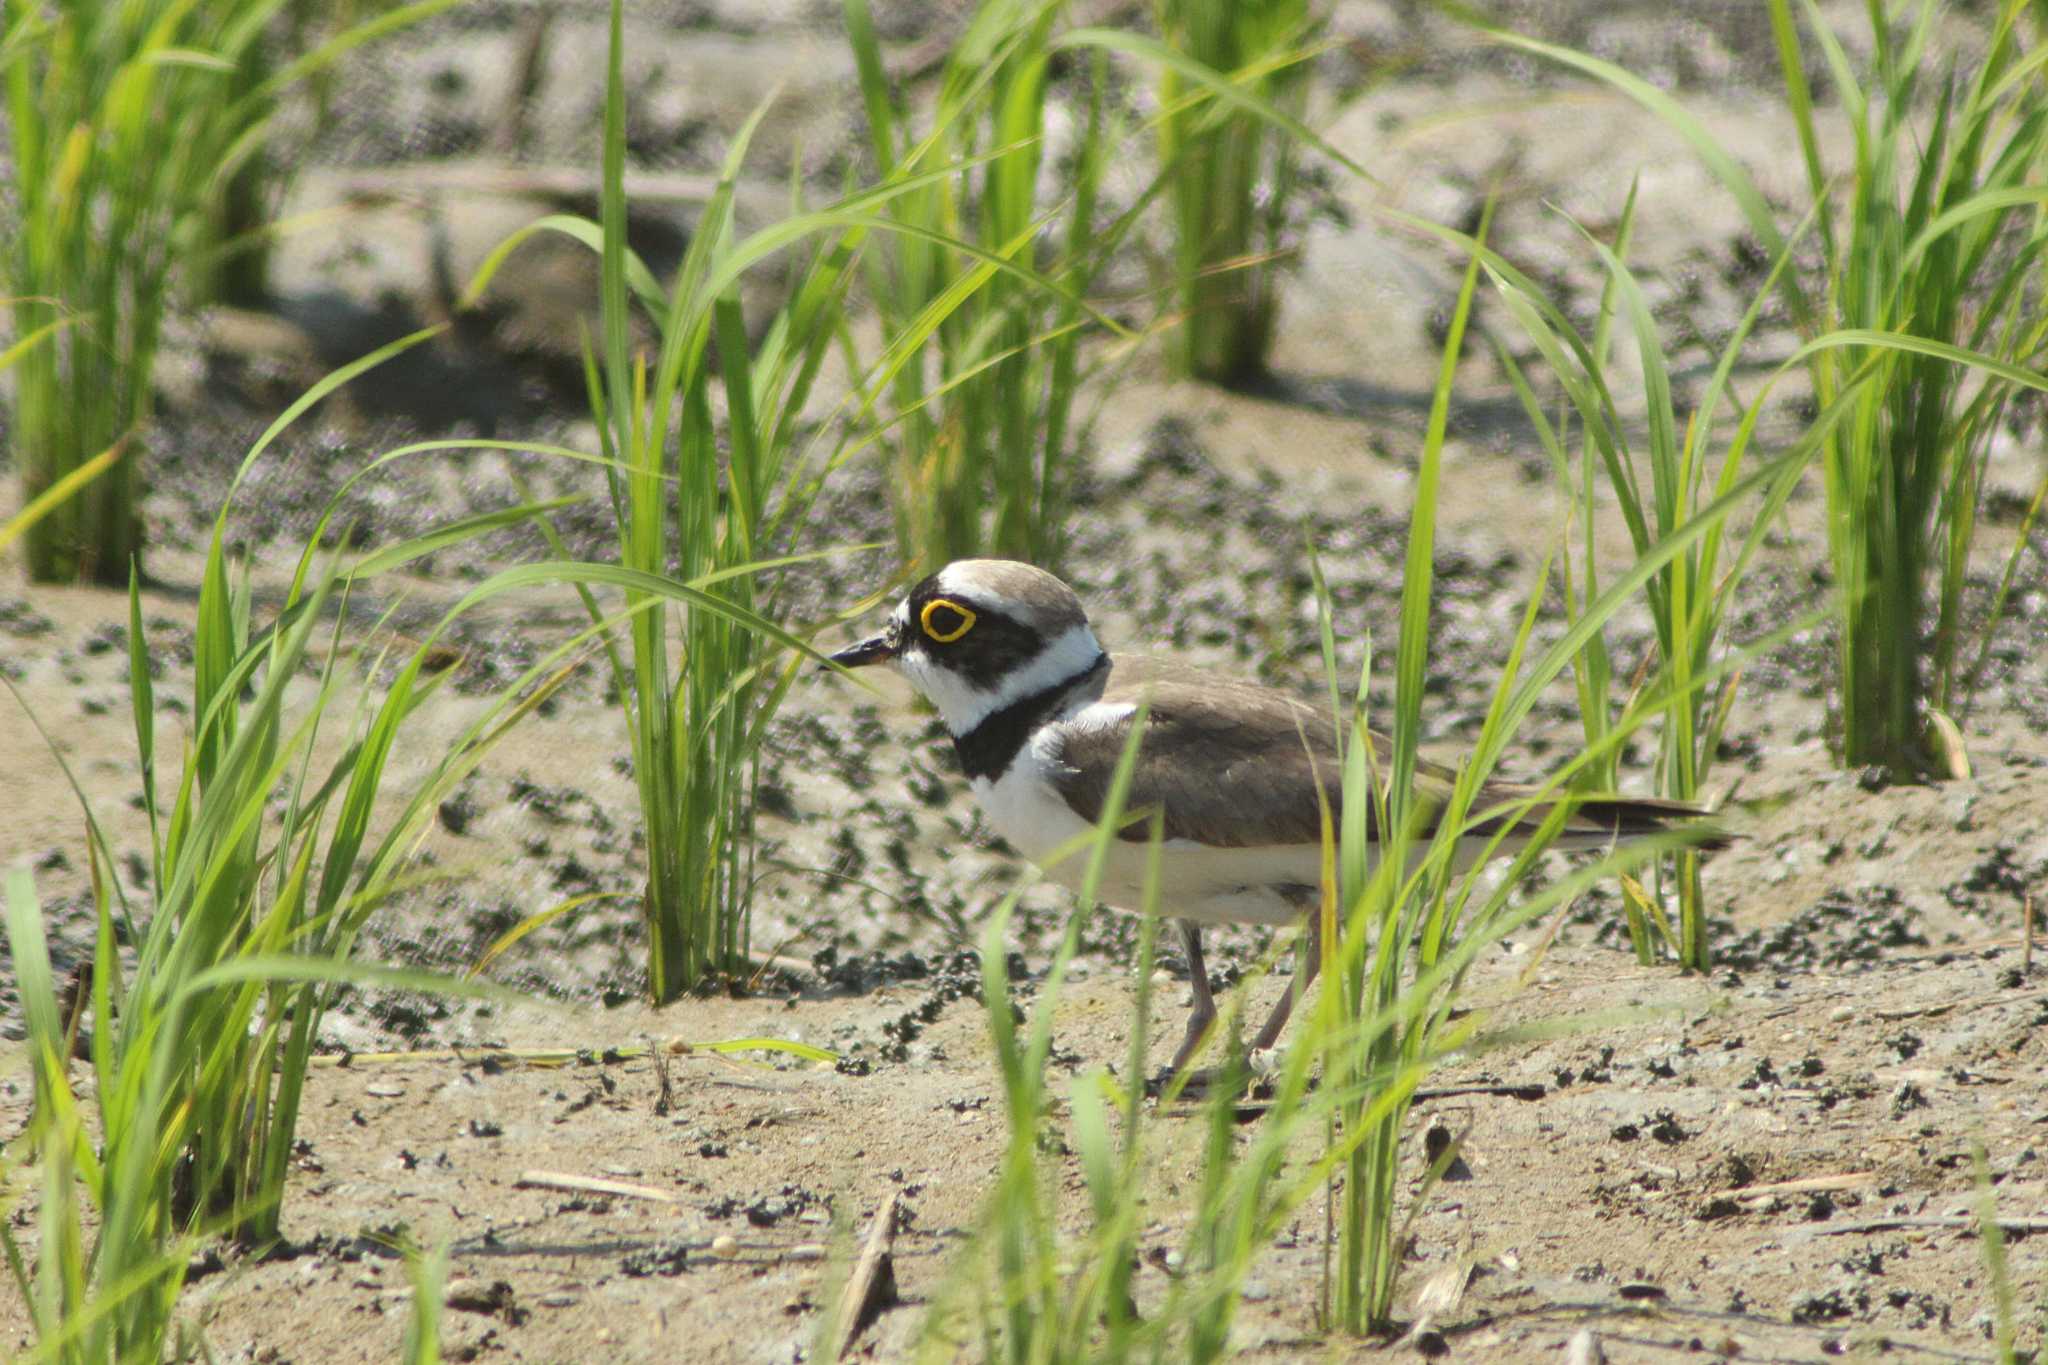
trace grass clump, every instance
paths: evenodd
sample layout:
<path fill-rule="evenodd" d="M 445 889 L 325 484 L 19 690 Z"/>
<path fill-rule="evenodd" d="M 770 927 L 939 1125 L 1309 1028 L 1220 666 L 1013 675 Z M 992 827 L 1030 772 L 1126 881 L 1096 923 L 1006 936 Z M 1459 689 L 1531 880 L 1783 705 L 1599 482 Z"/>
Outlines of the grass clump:
<path fill-rule="evenodd" d="M 1821 413 L 1852 397 L 1817 452 L 1827 496 L 1829 551 L 1839 590 L 1839 755 L 1846 766 L 1875 765 L 1899 776 L 1960 773 L 1967 768 L 1954 715 L 1969 691 L 1962 609 L 1984 469 L 1993 435 L 2020 390 L 2048 388 L 2039 366 L 2048 341 L 2040 273 L 2048 238 L 2040 173 L 2048 147 L 2048 85 L 2041 80 L 2040 10 L 2024 0 L 2003 0 L 1991 13 L 1985 50 L 1971 72 L 1930 49 L 1940 6 L 1925 0 L 1897 12 L 1871 7 L 1869 68 L 1860 73 L 1816 5 L 1771 0 L 1769 14 L 1811 198 L 1818 269 L 1783 271 L 1775 287 L 1806 340 L 1798 353 Z M 1731 195 L 1770 257 L 1785 252 L 1787 237 L 1753 178 L 1704 126 L 1669 96 L 1611 62 L 1492 28 L 1493 39 L 1585 72 L 1641 104 L 1680 133 Z M 1820 153 L 1820 118 L 1807 72 L 1809 42 L 1820 53 L 1854 143 L 1848 167 L 1830 167 Z"/>
<path fill-rule="evenodd" d="M 1611 489 L 1638 557 L 1692 519 L 1707 502 L 1726 493 L 1755 461 L 1754 433 L 1775 378 L 1748 402 L 1736 392 L 1731 378 L 1774 286 L 1788 266 L 1790 245 L 1782 251 L 1763 287 L 1727 339 L 1696 405 L 1687 410 L 1674 390 L 1671 365 L 1640 282 L 1626 263 L 1636 206 L 1631 192 L 1611 247 L 1587 237 L 1608 279 L 1593 335 L 1585 336 L 1515 272 L 1492 270 L 1491 281 L 1561 387 L 1564 400 L 1554 418 L 1504 347 L 1497 352 L 1551 461 L 1577 524 L 1577 573 L 1569 537 L 1558 564 L 1567 622 L 1574 624 L 1600 595 L 1596 530 L 1600 487 Z M 1580 772 L 1582 788 L 1613 789 L 1620 753 L 1608 742 L 1611 731 L 1651 720 L 1642 707 L 1661 697 L 1657 793 L 1689 803 L 1702 797 L 1742 675 L 1727 671 L 1714 688 L 1694 683 L 1727 647 L 1722 632 L 1742 580 L 1796 481 L 1801 466 L 1779 462 L 1783 473 L 1764 489 L 1739 540 L 1719 521 L 1644 583 L 1644 598 L 1655 633 L 1655 651 L 1628 675 L 1617 673 L 1602 627 L 1588 634 L 1572 666 L 1588 751 L 1603 755 Z M 1684 965 L 1703 971 L 1711 962 L 1697 852 L 1681 850 L 1674 864 L 1679 923 L 1673 931 L 1657 900 L 1624 883 L 1631 942 L 1645 964 L 1666 948 Z M 1617 330 L 1641 368 L 1646 422 L 1624 411 L 1611 358 Z M 1845 415 L 1839 405 L 1818 419 L 1799 447 L 1810 454 Z"/>
<path fill-rule="evenodd" d="M 520 243 L 537 230 L 560 231 L 592 247 L 601 257 L 602 337 L 586 358 L 586 377 L 619 538 L 617 565 L 528 566 L 577 583 L 607 655 L 628 728 L 646 832 L 650 996 L 665 1004 L 712 975 L 746 972 L 757 760 L 763 735 L 809 649 L 770 620 L 777 607 L 772 572 L 808 556 L 771 558 L 806 521 L 826 466 L 811 459 L 811 444 L 831 434 L 805 411 L 821 366 L 845 333 L 845 298 L 862 245 L 888 195 L 861 196 L 740 236 L 734 218 L 734 184 L 764 105 L 737 134 L 675 280 L 660 284 L 627 245 L 621 10 L 611 6 L 601 221 L 554 215 L 502 242 L 468 288 L 473 302 Z M 788 297 L 758 339 L 750 338 L 739 287 L 747 270 L 776 254 L 790 254 Z M 622 633 L 588 589 L 595 582 L 623 589 L 627 616 Z M 651 359 L 632 350 L 631 331 L 636 307 L 654 326 L 659 349 Z"/>
<path fill-rule="evenodd" d="M 432 440 L 385 453 L 347 482 L 318 522 L 272 620 L 262 625 L 249 571 L 230 571 L 225 506 L 214 528 L 196 608 L 192 729 L 168 795 L 157 773 L 156 699 L 137 583 L 130 581 L 129 674 L 150 844 L 148 916 L 129 904 L 106 839 L 87 815 L 98 933 L 69 1018 L 60 1017 L 42 920 L 24 879 L 9 886 L 8 945 L 28 1015 L 37 1105 L 29 1137 L 44 1167 L 38 1257 L 25 1257 L 4 1226 L 0 1235 L 39 1339 L 36 1360 L 157 1360 L 178 1330 L 174 1310 L 191 1252 L 202 1239 L 223 1234 L 252 1249 L 275 1241 L 307 1068 L 325 1013 L 351 984 L 478 994 L 495 990 L 354 960 L 366 919 L 405 885 L 418 843 L 443 799 L 516 723 L 546 700 L 605 632 L 678 601 L 764 632 L 774 629 L 695 582 L 680 582 L 608 564 L 544 563 L 506 568 L 461 596 L 408 654 L 356 647 L 345 635 L 354 585 L 454 544 L 559 510 L 568 500 L 527 503 L 477 514 L 327 569 L 312 564 L 334 508 L 360 478 L 396 459 L 473 445 L 562 454 L 530 443 Z M 394 811 L 388 798 L 390 766 L 408 722 L 440 687 L 443 633 L 465 611 L 506 592 L 554 582 L 621 591 L 628 605 L 547 652 L 449 742 Z M 350 378 L 425 339 L 427 331 L 400 340 L 326 378 L 277 419 L 245 459 L 235 485 L 284 428 Z M 68 1059 L 88 1017 L 95 1114 L 89 1122 L 71 1088 Z M 343 690 L 351 673 L 363 680 L 353 701 Z"/>
<path fill-rule="evenodd" d="M 372 17 L 251 83 L 237 74 L 254 67 L 276 0 L 197 4 L 176 0 L 63 0 L 55 4 L 8 0 L 0 8 L 0 72 L 8 107 L 0 131 L 13 174 L 0 225 L 0 281 L 10 295 L 16 336 L 47 338 L 19 359 L 12 429 L 28 505 L 96 457 L 134 441 L 150 413 L 152 373 L 175 271 L 199 265 L 194 254 L 215 244 L 206 226 L 222 184 L 254 153 L 277 95 L 377 34 L 449 6 L 455 0 L 425 0 Z M 88 580 L 119 587 L 141 546 L 136 461 L 116 459 L 106 473 L 42 516 L 26 537 L 29 574 L 36 581 Z"/>
<path fill-rule="evenodd" d="M 1160 72 L 1159 158 L 1169 175 L 1174 241 L 1174 278 L 1182 317 L 1169 354 L 1182 375 L 1229 385 L 1247 384 L 1264 374 L 1278 324 L 1280 283 L 1293 255 L 1302 144 L 1291 131 L 1232 102 L 1214 99 L 1182 66 L 1165 65 Z M 1238 90 L 1297 120 L 1306 111 L 1308 59 L 1314 55 L 1322 21 L 1308 0 L 1159 0 L 1156 17 L 1169 49 L 1230 80 Z"/>
<path fill-rule="evenodd" d="M 1171 196 L 1180 216 L 1176 287 L 1185 290 L 1185 335 L 1214 339 L 1254 335 L 1260 364 L 1271 340 L 1277 259 L 1291 220 L 1296 148 L 1310 148 L 1358 174 L 1360 169 L 1313 134 L 1297 118 L 1312 27 L 1289 4 L 1237 7 L 1255 17 L 1232 21 L 1232 6 L 1188 6 L 1184 35 L 1198 51 L 1108 27 L 1062 28 L 1067 0 L 1007 0 L 981 6 L 951 54 L 922 134 L 892 89 L 865 0 L 844 0 L 865 109 L 869 148 L 888 198 L 888 240 L 868 256 L 867 278 L 887 342 L 874 386 L 892 404 L 879 433 L 889 455 L 900 547 L 909 562 L 935 564 L 990 552 L 1057 567 L 1073 471 L 1088 425 L 1075 417 L 1080 390 L 1120 349 L 1082 350 L 1094 330 L 1126 342 L 1132 331 L 1087 300 L 1111 259 L 1159 195 Z M 1113 152 L 1131 136 L 1110 105 L 1110 58 L 1133 58 L 1158 74 L 1169 97 L 1153 123 L 1165 152 L 1158 171 L 1110 218 L 1102 205 Z M 1065 149 L 1053 145 L 1052 78 L 1060 60 L 1085 91 Z M 1196 41 L 1195 32 L 1232 34 L 1217 48 Z M 1227 59 L 1255 46 L 1240 66 Z"/>
<path fill-rule="evenodd" d="M 735 281 L 715 282 L 714 267 L 732 247 L 732 180 L 747 139 L 741 134 L 675 283 L 657 309 L 662 348 L 653 368 L 629 354 L 619 7 L 614 5 L 606 119 L 602 258 L 604 332 L 599 363 L 589 367 L 591 402 L 600 424 L 613 503 L 619 514 L 619 563 L 647 575 L 697 577 L 743 570 L 772 539 L 784 514 L 800 514 L 805 485 L 789 483 L 794 424 L 831 335 L 847 261 L 836 256 L 799 283 L 756 368 Z M 745 969 L 756 753 L 765 725 L 790 684 L 798 655 L 776 677 L 766 640 L 725 613 L 685 606 L 673 652 L 669 611 L 657 606 L 633 615 L 629 665 L 612 656 L 627 715 L 647 837 L 649 867 L 644 916 L 649 935 L 649 993 L 656 1003 L 668 1002 L 713 973 L 739 973 Z M 754 580 L 742 571 L 712 590 L 747 613 L 760 602 Z M 722 460 L 711 395 L 722 386 L 727 416 L 726 457 Z M 714 334 L 720 373 L 714 378 L 710 362 Z M 650 600 L 629 589 L 629 608 Z"/>
<path fill-rule="evenodd" d="M 928 125 L 921 135 L 891 87 L 866 0 L 845 0 L 844 12 L 866 112 L 867 148 L 889 199 L 890 233 L 866 257 L 866 276 L 889 350 L 879 366 L 893 412 L 883 429 L 900 546 L 909 562 L 936 564 L 989 552 L 1054 566 L 1059 560 L 1073 462 L 1085 435 L 1075 422 L 1084 326 L 1107 320 L 1081 302 L 1134 220 L 1127 214 L 1108 224 L 1097 222 L 1103 173 L 1119 137 L 1105 105 L 1106 56 L 1100 49 L 1086 56 L 1087 97 L 1070 148 L 1048 149 L 1052 70 L 1066 0 L 1001 0 L 980 6 L 946 62 Z"/>
<path fill-rule="evenodd" d="M 0 526 L 0 552 L 29 532 L 30 528 L 69 501 L 75 494 L 129 453 L 125 445 L 117 443 L 93 458 L 73 468 L 44 488 Z M 64 327 L 63 319 L 52 319 L 34 331 L 19 337 L 0 354 L 0 374 L 7 372 L 24 356 L 29 354 Z M 0 306 L 12 306 L 13 300 L 0 300 Z"/>
<path fill-rule="evenodd" d="M 1327 1097 L 1325 1160 L 1344 1176 L 1337 1226 L 1337 1261 L 1327 1313 L 1329 1325 L 1348 1332 L 1384 1331 L 1391 1325 L 1401 1256 L 1397 1222 L 1401 1130 L 1417 1087 L 1448 1056 L 1509 1042 L 1510 1032 L 1488 1032 L 1485 1013 L 1461 1004 L 1467 973 L 1484 949 L 1603 880 L 1710 835 L 1699 826 L 1630 841 L 1522 900 L 1515 895 L 1562 832 L 1576 802 L 1592 794 L 1577 784 L 1665 705 L 1713 688 L 1737 659 L 1666 680 L 1650 705 L 1626 714 L 1546 782 L 1510 799 L 1480 799 L 1516 735 L 1547 690 L 1609 620 L 1661 575 L 1719 535 L 1725 517 L 1789 475 L 1795 456 L 1770 461 L 1667 526 L 1604 591 L 1581 602 L 1562 637 L 1532 660 L 1527 655 L 1543 593 L 1532 593 L 1476 741 L 1445 789 L 1417 782 L 1433 576 L 1434 527 L 1450 396 L 1476 285 L 1484 274 L 1521 276 L 1484 245 L 1491 204 L 1474 239 L 1437 227 L 1434 234 L 1471 252 L 1424 435 L 1410 527 L 1396 660 L 1395 703 L 1384 750 L 1370 738 L 1361 699 L 1347 712 L 1339 701 L 1327 595 L 1324 599 L 1324 652 L 1332 705 L 1343 744 L 1341 823 L 1326 834 L 1324 903 L 1320 913 L 1327 960 L 1323 989 L 1289 1061 L 1282 1089 L 1306 1085 L 1310 1064 L 1319 1064 Z M 1512 851 L 1505 874 L 1495 879 L 1460 873 Z M 1448 1159 L 1446 1155 L 1426 1175 L 1423 1191 Z"/>
<path fill-rule="evenodd" d="M 438 686 L 432 637 L 400 660 L 343 641 L 351 583 L 543 510 L 516 505 L 368 553 L 342 572 L 300 562 L 273 620 L 261 626 L 249 574 L 229 571 L 226 506 L 217 519 L 197 601 L 191 731 L 171 790 L 159 783 L 151 659 L 136 579 L 129 582 L 129 678 L 150 848 L 147 918 L 129 903 L 106 840 L 87 811 L 97 929 L 92 957 L 74 985 L 72 1017 L 59 1018 L 43 924 L 25 885 L 10 888 L 9 947 L 28 1012 L 37 1104 L 31 1135 L 46 1169 L 35 1270 L 1 1231 L 46 1360 L 157 1360 L 172 1332 L 176 1299 L 195 1239 L 223 1233 L 252 1248 L 275 1241 L 307 1065 L 325 1012 L 352 981 L 437 987 L 432 978 L 352 962 L 365 919 L 394 892 L 439 801 L 512 723 L 546 696 L 559 652 L 509 690 L 432 766 L 402 810 L 373 829 L 401 729 Z M 279 418 L 249 454 L 236 483 L 288 423 L 348 379 L 425 337 L 416 333 L 328 377 Z M 87 1124 L 71 1091 L 67 1067 L 87 1017 L 96 1117 Z M 389 664 L 390 683 L 345 707 L 341 687 L 352 670 L 372 677 Z"/>
<path fill-rule="evenodd" d="M 1829 546 L 1842 592 L 1840 747 L 1845 765 L 1879 764 L 1901 776 L 1958 770 L 1952 711 L 1961 702 L 1963 605 L 1985 461 L 2011 398 L 2026 384 L 2043 386 L 2038 370 L 2048 339 L 2040 272 L 2048 242 L 2041 177 L 2048 160 L 2048 87 L 2039 74 L 2041 9 L 2016 0 L 1997 6 L 1984 59 L 1966 77 L 1953 56 L 1942 62 L 1927 49 L 1939 6 L 1923 0 L 1902 30 L 1872 11 L 1870 67 L 1859 81 L 1838 39 L 1812 5 L 1805 6 L 1811 42 L 1822 52 L 1855 141 L 1846 174 L 1824 164 L 1806 74 L 1806 53 L 1788 0 L 1771 0 L 1771 17 L 1815 204 L 1825 271 L 1817 327 L 1892 335 L 1906 342 L 1882 351 L 1853 346 L 1815 351 L 1807 361 L 1819 401 L 1829 403 L 1866 366 L 1869 380 L 1821 452 L 1829 503 Z M 1846 178 L 1846 203 L 1834 204 L 1837 176 Z M 2020 29 L 2030 14 L 2037 31 L 2029 44 Z"/>

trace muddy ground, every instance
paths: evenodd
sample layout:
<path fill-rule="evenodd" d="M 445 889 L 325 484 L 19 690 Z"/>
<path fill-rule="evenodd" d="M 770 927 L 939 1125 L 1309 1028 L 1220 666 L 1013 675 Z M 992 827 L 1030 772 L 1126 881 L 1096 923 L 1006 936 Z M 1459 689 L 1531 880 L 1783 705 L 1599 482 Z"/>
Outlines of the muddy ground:
<path fill-rule="evenodd" d="M 899 1307 L 860 1340 L 872 1359 L 909 1357 L 989 1189 L 1004 1123 L 969 951 L 1019 870 L 973 810 L 940 730 L 896 688 L 807 680 L 790 696 L 765 756 L 754 946 L 784 962 L 743 992 L 647 1011 L 632 894 L 640 881 L 637 800 L 603 678 L 588 670 L 506 742 L 442 811 L 425 856 L 444 873 L 378 916 L 369 951 L 383 960 L 460 969 L 516 922 L 582 891 L 625 893 L 546 926 L 493 970 L 533 1002 L 516 1008 L 359 991 L 328 1021 L 331 1061 L 313 1073 L 279 1259 L 197 1267 L 186 1302 L 221 1360 L 384 1360 L 397 1348 L 410 1293 L 391 1238 L 452 1245 L 450 1358 L 541 1361 L 806 1359 L 837 1277 L 833 1232 L 900 1194 Z M 2048 1207 L 2048 960 L 2027 966 L 2022 907 L 2048 896 L 2048 608 L 2038 534 L 1964 727 L 1975 774 L 1938 785 L 1888 786 L 1830 762 L 1827 628 L 1810 629 L 1748 669 L 1713 787 L 1753 803 L 1742 843 L 1707 864 L 1719 968 L 1705 978 L 1635 965 L 1607 890 L 1490 956 L 1471 990 L 1505 1022 L 1611 1013 L 1556 1040 L 1450 1065 L 1438 1080 L 1540 1087 L 1540 1099 L 1462 1098 L 1424 1105 L 1411 1125 L 1464 1132 L 1466 1172 L 1422 1201 L 1406 1285 L 1466 1283 L 1399 1345 L 1325 1338 L 1316 1327 L 1325 1211 L 1318 1197 L 1258 1264 L 1232 1339 L 1254 1360 L 1425 1350 L 1477 1361 L 1555 1358 L 1589 1325 L 1611 1358 L 1988 1360 L 1992 1315 L 1970 1148 L 1983 1145 L 2030 1348 L 2048 1316 Z M 1631 109 L 1400 4 L 1344 4 L 1315 121 L 1379 181 L 1328 180 L 1307 223 L 1271 382 L 1250 394 L 1176 383 L 1142 355 L 1101 391 L 1066 567 L 1111 648 L 1164 648 L 1293 687 L 1319 678 L 1305 544 L 1314 542 L 1336 595 L 1350 672 L 1370 631 L 1390 649 L 1414 457 L 1459 264 L 1376 224 L 1379 205 L 1464 222 L 1494 182 L 1507 187 L 1494 241 L 1586 320 L 1599 280 L 1568 216 L 1607 226 L 1640 183 L 1636 260 L 1691 388 L 1760 279 L 1740 218 L 1675 139 Z M 331 209 L 279 250 L 274 309 L 185 319 L 161 368 L 162 417 L 149 442 L 149 631 L 165 770 L 178 758 L 200 550 L 246 443 L 313 377 L 446 309 L 457 283 L 506 231 L 582 197 L 595 165 L 601 6 L 556 3 L 532 82 L 515 80 L 538 10 L 473 4 L 350 68 L 332 126 L 308 138 L 289 211 Z M 316 412 L 253 474 L 230 523 L 271 590 L 340 482 L 376 453 L 422 436 L 521 436 L 595 447 L 571 367 L 595 272 L 577 250 L 534 246 L 482 313 Z M 743 203 L 773 207 L 790 153 L 824 186 L 856 157 L 849 65 L 826 3 L 636 6 L 629 57 L 636 170 L 649 178 L 635 239 L 658 264 L 688 241 L 692 186 L 766 89 L 784 83 Z M 1448 755 L 1471 735 L 1565 509 L 1499 366 L 1480 345 L 1461 367 L 1439 538 L 1428 739 Z M 106 825 L 131 894 L 147 866 L 117 595 L 27 586 L 13 560 L 0 566 L 0 664 Z M 1502 17 L 1613 58 L 1680 93 L 1786 204 L 1804 181 L 1773 94 L 1770 36 L 1748 4 L 1586 6 L 1529 2 Z M 34 866 L 62 970 L 88 950 L 91 925 L 79 811 L 58 758 L 10 698 L 0 728 L 0 860 Z M 407 465 L 352 490 L 343 519 L 369 545 L 514 499 L 515 470 L 541 491 L 592 491 L 586 470 L 478 452 Z M 502 600 L 460 628 L 457 675 L 406 738 L 397 790 L 521 668 L 580 623 L 568 595 Z M 1056 1066 L 1115 1063 L 1131 1028 L 1131 920 L 1099 911 L 1058 1016 Z M 1818 492 L 1802 488 L 1739 599 L 1734 633 L 1750 639 L 1827 601 Z M 1138 1306 L 1157 1304 L 1183 1237 L 1201 1126 L 1168 1113 L 1158 1122 Z M 452 550 L 357 605 L 414 631 L 479 576 L 545 550 L 528 534 Z M 2045 462 L 2041 431 L 2022 416 L 1994 450 L 1974 601 L 1979 617 Z M 887 539 L 884 471 L 856 464 L 835 477 L 804 544 Z M 875 554 L 834 558 L 785 585 L 794 619 L 824 622 L 891 572 Z M 835 1049 L 846 1066 L 751 1065 L 667 1046 L 770 1034 Z M 901 69 L 915 79 L 961 5 L 876 7 Z M 1561 685 L 1530 720 L 1512 764 L 1535 775 L 1579 742 L 1572 693 Z M 1034 887 L 1014 927 L 1029 996 L 1071 908 L 1065 893 Z M 0 980 L 3 1131 L 25 1120 L 18 1003 Z M 1211 970 L 1231 984 L 1276 945 L 1253 930 L 1217 934 Z M 572 550 L 602 555 L 609 531 L 596 504 L 564 519 Z M 1761 336 L 1739 381 L 1753 389 L 1794 343 L 1782 326 Z M 627 1182 L 639 1196 L 565 1191 L 522 1178 L 541 1171 Z M 573 1049 L 582 1060 L 544 1068 L 488 1055 L 491 1047 Z M 1639 617 L 1616 628 L 1615 657 L 1632 662 L 1651 639 Z M 1795 382 L 1764 425 L 1780 441 L 1801 421 Z M 0 1343 L 25 1346 L 22 1307 L 0 1294 Z M 1478 325 L 1521 354 L 1511 318 L 1483 307 Z M 1161 964 L 1168 1013 L 1187 997 L 1184 970 Z M 1944 40 L 1968 52 L 1974 11 L 1957 12 Z M 1169 1018 L 1150 1041 L 1157 1064 L 1178 1036 Z M 1627 756 L 1628 782 L 1644 783 L 1649 745 Z M 1827 7 L 1852 32 L 1861 6 Z"/>

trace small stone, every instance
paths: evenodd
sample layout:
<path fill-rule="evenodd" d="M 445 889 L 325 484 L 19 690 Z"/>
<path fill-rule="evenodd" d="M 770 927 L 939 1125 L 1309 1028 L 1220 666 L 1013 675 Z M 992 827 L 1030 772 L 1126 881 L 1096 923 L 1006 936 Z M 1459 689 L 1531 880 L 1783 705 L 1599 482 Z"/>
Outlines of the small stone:
<path fill-rule="evenodd" d="M 713 1256 L 723 1259 L 731 1259 L 737 1256 L 739 1249 L 739 1244 L 736 1238 L 728 1234 L 723 1234 L 714 1238 L 710 1246 L 710 1250 Z"/>
<path fill-rule="evenodd" d="M 1567 1365 L 1605 1365 L 1607 1359 L 1598 1337 L 1591 1328 L 1582 1328 L 1569 1340 L 1566 1357 Z"/>

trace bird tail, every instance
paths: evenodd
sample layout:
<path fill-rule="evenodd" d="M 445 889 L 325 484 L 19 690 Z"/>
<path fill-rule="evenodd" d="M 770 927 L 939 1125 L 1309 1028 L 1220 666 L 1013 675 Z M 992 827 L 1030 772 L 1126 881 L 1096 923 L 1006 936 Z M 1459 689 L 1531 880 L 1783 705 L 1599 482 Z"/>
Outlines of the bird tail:
<path fill-rule="evenodd" d="M 1611 796 L 1577 798 L 1559 841 L 1569 847 L 1589 847 L 1674 832 L 1694 834 L 1691 847 L 1703 851 L 1723 850 L 1739 837 L 1716 822 L 1712 811 L 1693 803 L 1659 798 Z"/>

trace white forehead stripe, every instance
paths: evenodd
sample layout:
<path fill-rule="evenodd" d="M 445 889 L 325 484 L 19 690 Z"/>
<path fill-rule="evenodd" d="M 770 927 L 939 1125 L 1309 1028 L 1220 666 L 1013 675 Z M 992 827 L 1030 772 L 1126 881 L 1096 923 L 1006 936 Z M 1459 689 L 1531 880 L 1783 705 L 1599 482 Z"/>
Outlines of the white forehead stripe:
<path fill-rule="evenodd" d="M 939 595 L 990 596 L 1003 597 L 1003 570 L 1022 570 L 1025 566 L 1000 561 L 956 560 L 943 567 L 934 578 L 934 589 Z"/>
<path fill-rule="evenodd" d="M 999 679 L 994 689 L 983 690 L 950 669 L 934 665 L 922 650 L 907 652 L 894 660 L 897 669 L 937 707 L 950 732 L 957 736 L 968 734 L 987 717 L 1017 701 L 1080 675 L 1104 652 L 1086 623 L 1069 628 L 1024 666 Z"/>

